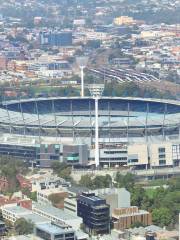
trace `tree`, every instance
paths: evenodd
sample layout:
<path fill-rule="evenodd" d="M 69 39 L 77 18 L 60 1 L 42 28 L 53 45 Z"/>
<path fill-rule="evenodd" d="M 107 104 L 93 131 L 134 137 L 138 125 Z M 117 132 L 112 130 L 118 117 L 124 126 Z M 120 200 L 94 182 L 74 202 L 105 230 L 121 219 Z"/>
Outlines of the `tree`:
<path fill-rule="evenodd" d="M 21 218 L 19 219 L 17 219 L 14 225 L 15 230 L 18 235 L 30 234 L 33 232 L 34 224 L 32 222 L 25 220 L 27 219 Z"/>
<path fill-rule="evenodd" d="M 107 188 L 111 187 L 112 183 L 112 179 L 110 175 L 108 174 L 107 174 L 104 176 L 97 175 L 97 176 L 93 178 L 88 174 L 87 174 L 83 176 L 82 175 L 80 180 L 79 183 L 82 186 L 84 186 L 91 189 L 106 188 Z"/>
<path fill-rule="evenodd" d="M 67 167 L 66 163 L 62 163 L 58 161 L 53 161 L 51 165 L 51 169 L 52 168 L 54 173 L 58 174 L 58 173 L 66 168 L 67 168 Z"/>
<path fill-rule="evenodd" d="M 28 187 L 24 187 L 26 188 L 22 188 L 21 190 L 23 194 L 29 197 L 31 193 L 31 192 Z"/>
<path fill-rule="evenodd" d="M 180 190 L 180 177 L 175 177 L 177 178 L 174 177 L 172 178 L 168 181 L 169 189 L 170 191 L 179 190 Z"/>
<path fill-rule="evenodd" d="M 172 221 L 173 216 L 171 212 L 168 208 L 162 207 L 161 208 L 157 208 L 153 209 L 152 214 L 152 219 L 154 224 L 159 226 L 161 227 L 168 226 Z"/>
<path fill-rule="evenodd" d="M 133 174 L 129 173 L 128 173 L 125 175 L 123 175 L 118 172 L 116 175 L 115 179 L 117 187 L 123 187 L 129 190 L 129 191 L 133 189 L 135 181 L 135 176 Z"/>
<path fill-rule="evenodd" d="M 72 179 L 70 175 L 71 175 L 71 167 L 68 167 L 64 169 L 59 172 L 58 176 L 68 181 L 72 181 L 70 180 Z"/>
<path fill-rule="evenodd" d="M 31 192 L 29 198 L 33 201 L 37 201 L 37 192 L 35 191 L 36 192 Z"/>
<path fill-rule="evenodd" d="M 145 191 L 142 187 L 136 186 L 138 187 L 134 187 L 132 191 L 131 198 L 131 203 L 134 207 L 135 206 L 141 207 L 143 200 L 145 196 Z"/>
<path fill-rule="evenodd" d="M 93 186 L 92 180 L 90 175 L 88 174 L 84 175 L 82 175 L 80 180 L 79 183 L 80 185 L 91 189 Z"/>
<path fill-rule="evenodd" d="M 66 180 L 71 180 L 71 169 L 66 163 L 62 163 L 57 161 L 54 161 L 51 166 L 51 169 L 52 167 L 54 173 L 55 173 L 60 177 L 65 179 Z"/>
<path fill-rule="evenodd" d="M 135 228 L 144 227 L 144 224 L 138 221 L 136 223 L 135 221 L 132 225 L 131 223 L 131 228 Z"/>
<path fill-rule="evenodd" d="M 5 176 L 9 183 L 9 185 L 8 192 L 10 193 L 14 192 L 19 189 L 19 184 L 16 177 L 19 174 L 23 173 L 23 174 L 27 173 L 28 169 L 24 162 L 22 161 L 17 160 L 16 158 L 10 157 L 1 156 L 0 159 L 0 165 L 1 167 L 0 172 L 1 176 Z"/>
<path fill-rule="evenodd" d="M 35 191 L 36 192 L 32 192 L 28 189 L 30 188 L 25 188 L 21 189 L 22 193 L 32 200 L 33 201 L 37 201 L 37 192 Z"/>

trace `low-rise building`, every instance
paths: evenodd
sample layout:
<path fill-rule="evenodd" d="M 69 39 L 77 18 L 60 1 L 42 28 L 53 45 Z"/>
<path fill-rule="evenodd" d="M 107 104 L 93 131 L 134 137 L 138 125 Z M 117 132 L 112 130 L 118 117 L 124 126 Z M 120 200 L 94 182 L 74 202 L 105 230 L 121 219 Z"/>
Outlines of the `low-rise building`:
<path fill-rule="evenodd" d="M 148 211 L 143 210 L 139 210 L 138 207 L 134 206 L 130 206 L 132 207 L 124 208 L 119 208 L 114 210 L 112 215 L 114 228 L 118 230 L 123 230 L 131 227 L 132 225 L 133 224 L 138 222 L 143 224 L 144 225 L 148 225 L 152 224 L 152 220 L 151 215 Z"/>
<path fill-rule="evenodd" d="M 40 238 L 34 235 L 35 234 L 31 234 L 29 235 L 19 235 L 7 237 L 6 237 L 2 240 L 33 240 L 31 239 L 36 240 L 42 240 L 42 238 Z"/>
<path fill-rule="evenodd" d="M 40 224 L 35 226 L 35 230 L 34 231 L 35 235 L 43 239 L 54 240 L 60 240 L 58 239 L 67 240 L 76 240 L 76 236 L 74 230 L 70 228 L 68 229 L 61 228 L 58 226 L 50 224 Z"/>
<path fill-rule="evenodd" d="M 75 230 L 79 230 L 82 223 L 82 218 L 74 214 L 71 214 L 65 210 L 59 209 L 47 204 L 43 205 L 37 204 L 33 204 L 32 211 L 33 209 L 33 212 L 48 219 L 49 220 L 53 223 L 63 228 L 66 228 L 71 227 Z"/>
<path fill-rule="evenodd" d="M 45 223 L 49 223 L 51 221 L 46 218 L 37 214 L 33 213 L 32 211 L 17 205 L 18 204 L 8 204 L 1 207 L 2 213 L 3 218 L 8 221 L 10 221 L 13 225 L 18 219 L 22 218 L 27 219 L 25 220 L 30 221 L 35 224 Z"/>
<path fill-rule="evenodd" d="M 134 19 L 131 17 L 125 16 L 121 16 L 114 19 L 114 24 L 117 25 L 129 25 L 135 23 Z"/>
<path fill-rule="evenodd" d="M 65 188 L 61 188 L 63 187 L 59 188 L 55 188 L 45 189 L 37 191 L 37 199 L 38 203 L 43 204 L 53 204 L 53 201 L 52 201 L 51 197 L 53 197 L 57 199 L 59 199 L 59 201 L 54 202 L 55 205 L 56 203 L 56 207 L 60 208 L 64 208 L 64 199 L 68 197 L 68 193 L 66 192 Z"/>
<path fill-rule="evenodd" d="M 84 187 L 77 187 L 71 186 L 73 187 L 69 187 L 67 188 L 68 196 L 68 197 L 64 199 L 64 208 L 65 210 L 70 212 L 73 213 L 77 213 L 77 199 L 80 194 L 82 194 L 82 192 L 86 192 L 90 190 L 89 189 Z"/>
<path fill-rule="evenodd" d="M 26 176 L 26 180 L 31 183 L 32 188 L 32 192 L 37 191 L 37 192 L 41 190 L 48 189 L 53 189 L 62 187 L 66 187 L 70 186 L 70 183 L 66 181 L 62 178 L 58 177 L 58 176 L 53 174 L 53 176 L 51 171 L 47 171 L 49 172 L 40 172 L 40 174 L 34 174 L 30 176 Z"/>

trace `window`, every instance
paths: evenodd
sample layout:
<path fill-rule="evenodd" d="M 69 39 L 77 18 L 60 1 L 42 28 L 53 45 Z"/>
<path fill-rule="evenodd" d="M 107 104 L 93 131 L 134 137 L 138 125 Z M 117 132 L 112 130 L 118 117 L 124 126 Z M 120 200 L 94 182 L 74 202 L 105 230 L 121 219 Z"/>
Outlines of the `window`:
<path fill-rule="evenodd" d="M 160 148 L 158 149 L 159 153 L 165 153 L 165 148 L 163 147 L 164 148 Z"/>
<path fill-rule="evenodd" d="M 137 163 L 138 161 L 138 159 L 129 159 L 128 162 L 131 163 Z"/>
<path fill-rule="evenodd" d="M 67 161 L 72 163 L 75 162 L 73 163 L 78 163 L 79 161 L 79 153 L 70 153 L 69 155 L 68 153 L 67 160 Z"/>
<path fill-rule="evenodd" d="M 48 233 L 40 229 L 37 229 L 36 232 L 38 237 L 43 238 L 45 240 L 51 240 L 51 235 Z"/>
<path fill-rule="evenodd" d="M 50 160 L 59 160 L 59 156 L 55 155 L 51 155 L 50 158 Z"/>
<path fill-rule="evenodd" d="M 45 153 L 48 153 L 48 144 L 45 144 Z"/>
<path fill-rule="evenodd" d="M 166 160 L 159 160 L 159 165 L 166 165 Z"/>
<path fill-rule="evenodd" d="M 64 235 L 62 234 L 57 234 L 59 235 L 55 235 L 54 239 L 56 240 L 63 239 Z"/>
<path fill-rule="evenodd" d="M 65 234 L 66 239 L 68 237 L 74 237 L 74 233 L 69 233 Z"/>

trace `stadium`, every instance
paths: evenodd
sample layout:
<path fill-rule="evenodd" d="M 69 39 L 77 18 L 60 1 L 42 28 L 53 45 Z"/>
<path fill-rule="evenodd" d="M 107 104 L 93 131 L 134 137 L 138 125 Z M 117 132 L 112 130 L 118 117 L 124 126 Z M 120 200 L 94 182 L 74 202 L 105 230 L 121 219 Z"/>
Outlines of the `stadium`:
<path fill-rule="evenodd" d="M 167 100 L 113 97 L 103 97 L 99 99 L 99 109 L 98 113 L 99 131 L 100 157 L 100 162 L 102 166 L 115 166 L 125 164 L 144 166 L 150 165 L 150 153 L 149 146 L 156 144 L 161 147 L 162 144 L 166 145 L 171 143 L 172 151 L 172 155 L 174 145 L 178 146 L 175 160 L 174 157 L 169 165 L 179 164 L 180 158 L 180 102 L 177 101 Z M 46 98 L 26 99 L 7 101 L 2 102 L 0 106 L 0 130 L 2 134 L 10 134 L 9 136 L 29 137 L 45 141 L 41 139 L 54 139 L 53 142 L 59 142 L 63 143 L 68 141 L 74 144 L 84 144 L 88 145 L 88 157 L 87 162 L 94 161 L 94 154 L 93 152 L 95 140 L 95 100 L 90 97 L 73 97 L 71 98 L 59 97 L 57 98 Z M 147 151 L 147 157 L 138 157 L 138 146 L 142 151 L 144 144 Z M 158 161 L 158 167 L 162 163 L 166 164 L 170 159 L 165 160 Z M 131 147 L 135 148 L 133 153 Z M 157 160 L 153 158 L 156 165 Z"/>

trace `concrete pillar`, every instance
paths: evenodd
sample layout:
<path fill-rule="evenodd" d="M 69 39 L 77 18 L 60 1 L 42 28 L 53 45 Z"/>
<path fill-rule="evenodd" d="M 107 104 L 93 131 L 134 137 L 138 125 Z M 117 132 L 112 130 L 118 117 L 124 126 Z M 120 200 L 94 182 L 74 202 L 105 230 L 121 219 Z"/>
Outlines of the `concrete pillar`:
<path fill-rule="evenodd" d="M 99 129 L 98 114 L 98 97 L 96 97 L 95 100 L 95 164 L 97 168 L 99 165 Z"/>
<path fill-rule="evenodd" d="M 84 97 L 84 66 L 82 66 L 80 67 L 81 71 L 81 97 Z"/>

